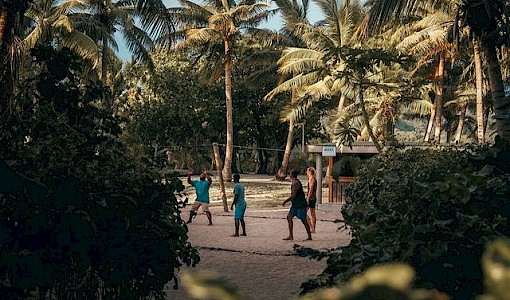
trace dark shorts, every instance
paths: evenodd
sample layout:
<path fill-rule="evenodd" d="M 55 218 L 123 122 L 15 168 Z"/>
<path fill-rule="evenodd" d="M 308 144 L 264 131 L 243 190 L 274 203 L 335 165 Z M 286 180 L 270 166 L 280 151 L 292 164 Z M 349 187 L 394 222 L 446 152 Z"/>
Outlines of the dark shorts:
<path fill-rule="evenodd" d="M 317 199 L 315 198 L 313 198 L 309 200 L 307 207 L 310 208 L 316 208 Z"/>
<path fill-rule="evenodd" d="M 307 215 L 307 209 L 305 208 L 296 208 L 293 206 L 292 205 L 289 211 L 289 215 L 293 216 L 292 217 L 296 216 L 299 219 L 306 219 Z"/>

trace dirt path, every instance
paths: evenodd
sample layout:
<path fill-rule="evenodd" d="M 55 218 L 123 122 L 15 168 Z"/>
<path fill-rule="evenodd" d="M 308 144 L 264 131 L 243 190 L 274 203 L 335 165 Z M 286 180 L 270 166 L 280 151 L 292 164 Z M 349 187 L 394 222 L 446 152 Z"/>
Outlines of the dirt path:
<path fill-rule="evenodd" d="M 294 233 L 295 241 L 286 241 L 282 240 L 287 234 L 287 223 L 285 218 L 289 208 L 265 209 L 247 209 L 246 218 L 248 236 L 235 238 L 229 236 L 233 233 L 233 218 L 232 213 L 224 213 L 220 207 L 212 207 L 214 226 L 207 226 L 207 220 L 205 215 L 199 215 L 189 226 L 189 234 L 190 242 L 199 249 L 201 261 L 196 270 L 212 270 L 223 276 L 231 283 L 236 286 L 250 299 L 257 300 L 274 299 L 283 300 L 296 298 L 300 290 L 300 285 L 311 277 L 321 273 L 325 266 L 325 262 L 312 260 L 294 255 L 293 246 L 297 244 L 319 250 L 325 250 L 348 244 L 350 239 L 346 231 L 338 231 L 340 225 L 332 221 L 339 218 L 339 213 L 318 211 L 317 233 L 313 235 L 314 241 L 302 241 L 307 237 L 304 228 L 298 220 L 294 220 Z M 192 299 L 183 288 L 176 290 L 169 288 L 166 299 Z M 188 217 L 188 212 L 184 211 L 183 218 Z"/>

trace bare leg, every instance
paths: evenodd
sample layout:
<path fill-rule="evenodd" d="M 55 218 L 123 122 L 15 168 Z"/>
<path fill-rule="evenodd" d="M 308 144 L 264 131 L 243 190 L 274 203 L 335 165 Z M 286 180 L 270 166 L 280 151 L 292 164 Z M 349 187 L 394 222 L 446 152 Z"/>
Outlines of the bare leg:
<path fill-rule="evenodd" d="M 197 213 L 193 210 L 190 210 L 190 214 L 189 218 L 187 222 L 187 224 L 191 223 L 193 218 L 196 217 Z"/>
<path fill-rule="evenodd" d="M 312 208 L 307 208 L 306 220 L 310 228 L 312 233 L 314 233 L 313 226 L 313 220 L 311 214 L 311 212 Z"/>
<path fill-rule="evenodd" d="M 241 219 L 240 221 L 242 229 L 242 233 L 241 236 L 245 236 L 247 235 L 246 232 L 245 222 L 244 219 Z"/>
<path fill-rule="evenodd" d="M 292 221 L 293 216 L 289 214 L 288 213 L 287 217 L 289 233 L 289 235 L 286 239 L 285 237 L 284 240 L 293 240 L 293 219 Z"/>
<path fill-rule="evenodd" d="M 312 240 L 312 238 L 310 228 L 308 223 L 306 219 L 304 218 L 300 220 L 302 221 L 302 222 L 305 227 L 308 237 L 306 240 Z"/>
<path fill-rule="evenodd" d="M 210 212 L 208 211 L 205 212 L 207 217 L 209 221 L 209 225 L 208 223 L 209 227 L 211 225 L 213 225 L 212 220 L 212 216 Z"/>
<path fill-rule="evenodd" d="M 239 235 L 239 220 L 237 219 L 235 219 L 235 234 L 231 236 L 234 237 L 238 237 Z"/>
<path fill-rule="evenodd" d="M 311 233 L 315 233 L 316 229 L 316 209 L 314 208 L 310 208 L 310 219 L 311 223 L 309 223 L 310 227 Z"/>

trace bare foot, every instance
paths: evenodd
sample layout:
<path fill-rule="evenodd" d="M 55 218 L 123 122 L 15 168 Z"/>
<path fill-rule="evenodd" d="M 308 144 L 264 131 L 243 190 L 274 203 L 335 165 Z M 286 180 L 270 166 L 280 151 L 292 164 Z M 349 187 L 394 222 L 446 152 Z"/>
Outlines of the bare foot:
<path fill-rule="evenodd" d="M 291 236 L 285 238 L 282 240 L 293 240 L 293 237 L 289 237 Z"/>
<path fill-rule="evenodd" d="M 247 234 L 246 233 L 242 233 L 241 236 L 247 236 Z"/>
<path fill-rule="evenodd" d="M 234 234 L 229 237 L 239 237 L 239 235 L 238 234 Z"/>

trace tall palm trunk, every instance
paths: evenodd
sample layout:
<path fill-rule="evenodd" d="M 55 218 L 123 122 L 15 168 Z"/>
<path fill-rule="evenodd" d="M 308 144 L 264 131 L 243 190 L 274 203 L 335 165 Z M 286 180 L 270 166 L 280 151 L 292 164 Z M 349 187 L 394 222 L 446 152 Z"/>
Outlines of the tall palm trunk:
<path fill-rule="evenodd" d="M 462 135 L 463 128 L 465 121 L 466 112 L 467 108 L 467 104 L 465 104 L 461 109 L 459 117 L 458 125 L 456 130 L 455 137 L 455 143 L 459 143 Z"/>
<path fill-rule="evenodd" d="M 357 98 L 361 106 L 363 118 L 369 135 L 372 140 L 374 143 L 374 145 L 380 154 L 382 152 L 382 148 L 378 141 L 378 140 L 374 133 L 370 124 L 370 119 L 367 111 L 365 105 L 363 97 L 363 92 L 360 85 L 359 91 L 357 93 Z"/>
<path fill-rule="evenodd" d="M 6 25 L 8 17 L 8 12 L 6 7 L 2 6 L 2 10 L 0 16 L 0 41 L 3 41 L 3 38 Z"/>
<path fill-rule="evenodd" d="M 106 85 L 107 81 L 108 59 L 108 42 L 107 38 L 103 33 L 102 40 L 102 48 L 101 67 L 101 81 L 103 85 Z"/>
<path fill-rule="evenodd" d="M 439 58 L 438 73 L 436 79 L 436 90 L 435 105 L 436 109 L 435 118 L 435 129 L 434 138 L 437 143 L 440 143 L 441 133 L 441 122 L 442 118 L 443 100 L 443 90 L 444 68 L 444 60 L 445 62 L 444 52 L 441 52 Z"/>
<path fill-rule="evenodd" d="M 282 163 L 277 173 L 276 178 L 278 180 L 283 180 L 286 178 L 288 165 L 289 162 L 293 144 L 294 136 L 294 132 L 295 122 L 292 118 L 289 121 L 289 128 L 286 143 L 284 154 L 282 161 Z M 296 96 L 296 92 L 292 89 L 291 96 L 291 103 L 294 103 L 295 101 Z"/>
<path fill-rule="evenodd" d="M 434 123 L 436 111 L 435 104 L 432 105 L 430 116 L 427 125 L 427 129 L 424 138 L 424 142 L 429 142 L 432 132 L 432 130 Z"/>
<path fill-rule="evenodd" d="M 345 105 L 346 98 L 344 93 L 342 93 L 340 97 L 339 102 L 337 108 L 337 113 L 339 114 L 343 109 Z M 326 171 L 326 176 L 325 174 L 324 182 L 329 182 L 329 177 L 330 179 L 332 167 L 328 167 Z"/>
<path fill-rule="evenodd" d="M 484 118 L 483 97 L 482 90 L 483 77 L 481 59 L 480 44 L 478 38 L 474 36 L 473 40 L 475 71 L 476 95 L 476 113 L 477 131 L 477 135 L 478 143 L 482 145 L 485 141 Z"/>
<path fill-rule="evenodd" d="M 345 94 L 342 93 L 341 97 L 340 95 L 339 103 L 337 107 L 337 112 L 340 113 L 343 109 L 343 108 L 345 105 L 345 101 L 346 99 Z"/>
<path fill-rule="evenodd" d="M 510 110 L 510 100 L 505 97 L 504 89 L 501 71 L 496 49 L 494 42 L 488 39 L 484 45 L 484 50 L 488 64 L 488 71 L 489 85 L 491 90 L 496 122 L 496 127 L 498 135 L 506 139 L 510 139 L 510 120 L 509 116 Z"/>
<path fill-rule="evenodd" d="M 2 3 L 0 17 L 0 82 L 2 82 L 2 91 L 0 94 L 0 113 L 8 110 L 12 100 L 14 89 L 14 82 L 12 65 L 9 53 L 9 47 L 12 43 L 15 23 L 15 15 L 14 4 L 12 1 L 4 0 Z"/>
<path fill-rule="evenodd" d="M 232 181 L 232 174 L 231 170 L 232 166 L 233 146 L 233 115 L 232 92 L 232 67 L 231 44 L 230 40 L 226 39 L 224 40 L 225 54 L 225 85 L 226 107 L 226 124 L 227 128 L 226 133 L 227 137 L 225 157 L 224 166 L 222 173 L 224 180 L 228 181 Z"/>

